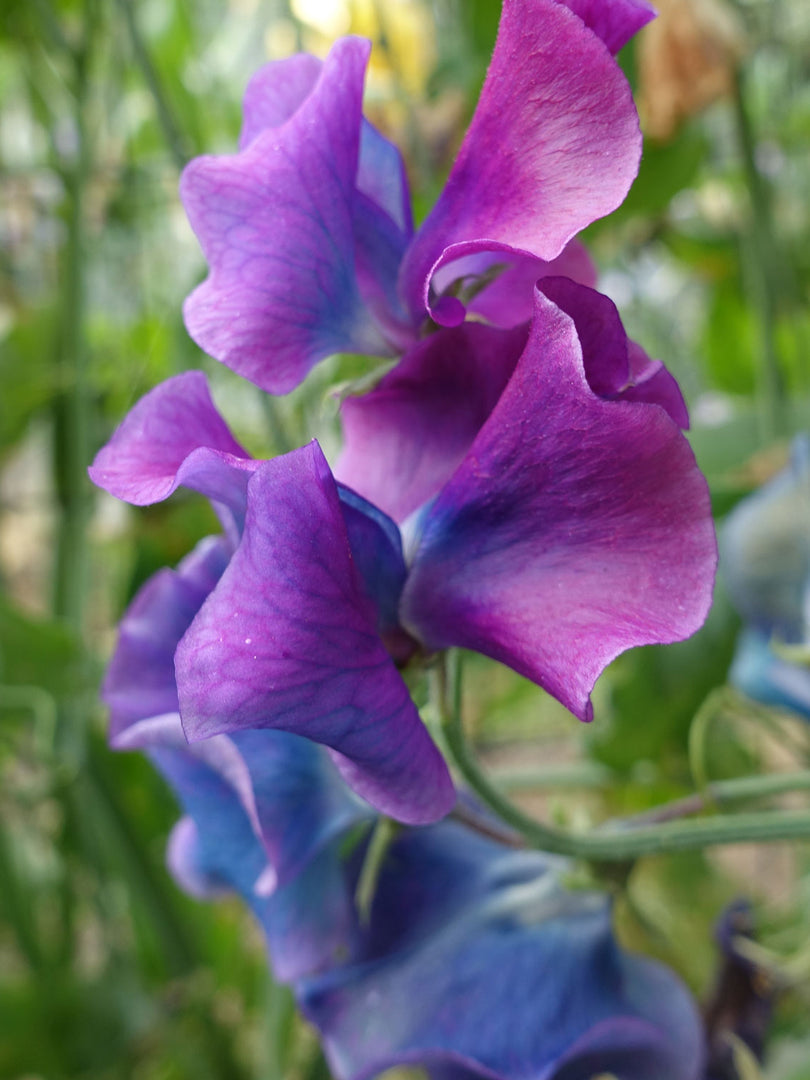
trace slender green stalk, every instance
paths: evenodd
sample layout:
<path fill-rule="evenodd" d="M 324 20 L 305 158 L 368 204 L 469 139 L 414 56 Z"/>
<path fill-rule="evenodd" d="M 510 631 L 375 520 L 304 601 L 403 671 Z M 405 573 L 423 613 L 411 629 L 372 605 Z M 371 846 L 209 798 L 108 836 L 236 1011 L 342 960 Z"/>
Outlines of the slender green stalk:
<path fill-rule="evenodd" d="M 699 813 L 715 805 L 733 802 L 766 798 L 797 791 L 810 791 L 810 770 L 789 772 L 743 777 L 709 783 L 704 793 L 695 793 L 659 806 L 624 821 L 634 827 L 669 821 Z"/>
<path fill-rule="evenodd" d="M 76 136 L 75 153 L 63 167 L 67 197 L 67 234 L 61 273 L 62 305 L 58 351 L 56 356 L 58 392 L 53 401 L 54 439 L 53 466 L 57 498 L 60 510 L 54 585 L 54 613 L 68 624 L 80 642 L 83 638 L 87 595 L 90 576 L 87 535 L 92 505 L 91 487 L 85 471 L 91 456 L 91 391 L 88 383 L 85 326 L 86 302 L 85 193 L 92 166 L 92 153 L 87 120 L 93 57 L 98 31 L 98 11 L 96 0 L 84 0 L 82 39 L 69 55 L 73 66 L 73 119 Z M 83 756 L 87 714 L 86 693 L 78 693 L 65 700 L 60 707 L 57 737 L 62 758 L 77 764 Z M 83 686 L 89 685 L 88 657 L 82 660 Z"/>
<path fill-rule="evenodd" d="M 774 228 L 769 192 L 756 162 L 756 143 L 746 99 L 743 72 L 737 68 L 733 84 L 733 101 L 738 145 L 751 208 L 751 233 L 742 243 L 751 294 L 755 303 L 759 324 L 759 346 L 761 357 L 761 381 L 765 434 L 768 439 L 784 433 L 787 405 L 784 378 L 781 370 L 777 340 L 777 313 L 781 297 L 785 295 L 786 262 L 778 249 Z"/>
<path fill-rule="evenodd" d="M 296 443 L 291 437 L 281 416 L 277 400 L 265 391 L 259 390 L 260 403 L 265 419 L 273 448 L 278 455 L 287 453 L 296 447 Z"/>
<path fill-rule="evenodd" d="M 453 761 L 461 775 L 476 795 L 507 824 L 522 834 L 529 845 L 549 852 L 577 857 L 596 862 L 623 861 L 645 855 L 701 848 L 718 844 L 810 838 L 810 812 L 778 811 L 712 816 L 689 821 L 671 821 L 638 827 L 622 822 L 614 823 L 588 833 L 576 833 L 566 829 L 540 823 L 527 815 L 510 801 L 484 774 L 468 744 L 462 727 L 460 706 L 461 684 L 457 657 L 452 657 L 455 669 L 451 705 L 449 699 L 446 663 L 440 661 L 434 672 L 435 699 L 444 736 Z"/>
<path fill-rule="evenodd" d="M 288 1064 L 289 1048 L 295 1015 L 295 1002 L 291 990 L 278 982 L 268 973 L 265 979 L 265 1012 L 267 1019 L 267 1061 L 266 1080 L 286 1080 L 289 1074 Z"/>
<path fill-rule="evenodd" d="M 398 825 L 387 817 L 381 816 L 377 821 L 372 832 L 361 870 L 356 890 L 355 897 L 358 913 L 361 923 L 368 923 L 379 877 L 387 853 L 398 831 Z"/>
<path fill-rule="evenodd" d="M 178 170 L 182 170 L 188 160 L 189 155 L 183 135 L 175 120 L 159 76 L 139 28 L 132 0 L 117 0 L 128 30 L 135 60 L 154 101 L 158 120 L 174 162 Z"/>
<path fill-rule="evenodd" d="M 18 945 L 33 973 L 44 973 L 48 965 L 43 950 L 33 911 L 17 872 L 11 848 L 4 829 L 0 826 L 0 880 L 3 884 L 0 893 L 0 909 L 15 932 Z"/>
<path fill-rule="evenodd" d="M 498 770 L 495 777 L 498 787 L 505 791 L 565 789 L 577 788 L 586 789 L 601 789 L 611 786 L 615 776 L 609 768 L 592 761 L 577 761 L 544 768 L 514 768 Z"/>

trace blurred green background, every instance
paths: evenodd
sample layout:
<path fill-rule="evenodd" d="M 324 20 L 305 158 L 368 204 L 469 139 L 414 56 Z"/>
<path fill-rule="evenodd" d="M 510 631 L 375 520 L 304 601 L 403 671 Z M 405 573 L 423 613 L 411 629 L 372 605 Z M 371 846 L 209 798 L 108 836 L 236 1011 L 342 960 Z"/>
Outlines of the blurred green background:
<path fill-rule="evenodd" d="M 267 457 L 317 434 L 329 452 L 337 446 L 336 409 L 328 388 L 361 370 L 353 357 L 335 358 L 269 412 L 257 391 L 202 355 L 183 330 L 180 304 L 206 270 L 177 198 L 178 172 L 191 155 L 235 148 L 244 82 L 262 62 L 304 49 L 323 55 L 336 35 L 352 30 L 375 39 L 366 111 L 404 149 L 419 219 L 438 193 L 472 110 L 492 47 L 501 5 L 495 0 L 4 0 L 0 20 L 0 986 L 0 1078 L 182 1080 L 329 1077 L 313 1037 L 291 1014 L 289 995 L 270 980 L 259 936 L 236 901 L 206 907 L 182 897 L 164 870 L 163 848 L 177 809 L 145 759 L 107 751 L 98 688 L 120 613 L 147 575 L 179 558 L 216 525 L 204 500 L 180 493 L 169 504 L 135 512 L 91 489 L 85 467 L 127 409 L 157 381 L 192 366 L 207 369 L 221 408 L 246 446 Z M 636 90 L 647 139 L 640 176 L 624 207 L 585 235 L 601 271 L 601 288 L 617 302 L 630 332 L 679 376 L 693 414 L 692 442 L 710 481 L 718 517 L 786 462 L 790 433 L 808 426 L 810 389 L 810 10 L 804 0 L 661 0 L 661 17 L 620 58 Z M 699 740 L 692 720 L 709 693 L 723 685 L 738 626 L 720 590 L 707 627 L 685 645 L 634 651 L 616 662 L 596 689 L 597 722 L 584 729 L 533 686 L 483 660 L 469 664 L 469 723 L 487 763 L 528 807 L 574 824 L 637 811 L 694 790 L 696 771 L 713 779 L 809 764 L 810 734 L 802 722 L 715 694 L 703 710 Z M 717 966 L 711 928 L 724 903 L 743 893 L 756 901 L 761 938 L 785 979 L 765 1075 L 780 1080 L 810 1078 L 810 858 L 801 847 L 774 846 L 642 860 L 622 887 L 616 911 L 623 940 L 671 962 L 705 1001 Z"/>

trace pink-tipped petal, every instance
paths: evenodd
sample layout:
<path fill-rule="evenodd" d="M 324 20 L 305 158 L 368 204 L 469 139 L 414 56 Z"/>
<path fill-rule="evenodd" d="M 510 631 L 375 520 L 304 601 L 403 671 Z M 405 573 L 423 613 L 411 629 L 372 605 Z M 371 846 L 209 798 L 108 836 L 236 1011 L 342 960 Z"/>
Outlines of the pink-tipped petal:
<path fill-rule="evenodd" d="M 408 250 L 400 275 L 401 288 L 415 320 L 427 309 L 439 321 L 446 321 L 431 292 L 431 278 L 445 264 L 467 255 L 488 251 L 529 255 L 548 261 L 555 259 L 575 233 L 621 204 L 636 174 L 642 147 L 638 120 L 628 83 L 603 41 L 563 4 L 552 0 L 510 0 L 504 6 L 495 51 L 475 115 L 441 197 Z"/>
<path fill-rule="evenodd" d="M 527 346 L 504 393 L 463 462 L 431 507 L 400 606 L 404 627 L 430 647 L 462 646 L 495 657 L 536 681 L 583 719 L 591 717 L 590 692 L 598 675 L 615 656 L 633 645 L 671 642 L 690 636 L 702 623 L 710 606 L 716 561 L 716 548 L 707 487 L 687 442 L 664 409 L 644 403 L 603 400 L 589 387 L 574 321 L 538 291 L 535 318 Z"/>

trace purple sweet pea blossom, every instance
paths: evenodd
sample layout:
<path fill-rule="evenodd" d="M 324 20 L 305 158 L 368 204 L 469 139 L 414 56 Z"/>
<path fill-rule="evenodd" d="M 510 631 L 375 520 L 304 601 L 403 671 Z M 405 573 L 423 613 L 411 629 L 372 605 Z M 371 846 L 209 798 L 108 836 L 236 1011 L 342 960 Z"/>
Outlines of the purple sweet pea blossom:
<path fill-rule="evenodd" d="M 195 158 L 182 175 L 181 197 L 209 264 L 209 276 L 187 299 L 184 316 L 191 336 L 209 353 L 271 393 L 285 393 L 298 384 L 316 362 L 340 350 L 393 356 L 414 345 L 427 318 L 448 327 L 463 321 L 466 310 L 506 327 L 531 317 L 533 283 L 547 273 L 569 275 L 593 285 L 593 269 L 581 246 L 569 243 L 582 228 L 619 206 L 636 174 L 642 144 L 629 85 L 611 54 L 652 17 L 652 9 L 640 0 L 505 0 L 494 54 L 475 115 L 439 201 L 420 229 L 414 233 L 406 177 L 399 152 L 362 117 L 362 94 L 369 44 L 359 38 L 340 39 L 324 62 L 303 54 L 264 67 L 253 77 L 245 95 L 243 127 L 237 155 Z M 478 280 L 473 301 L 462 302 L 466 286 Z"/>
<path fill-rule="evenodd" d="M 503 330 L 471 323 L 438 331 L 415 349 L 368 396 L 344 403 L 347 450 L 335 480 L 316 443 L 263 464 L 240 457 L 198 374 L 179 376 L 143 399 L 100 454 L 90 475 L 111 493 L 137 502 L 166 496 L 180 479 L 213 498 L 242 540 L 180 641 L 175 656 L 180 712 L 189 739 L 267 727 L 290 731 L 327 745 L 349 786 L 382 811 L 411 823 L 433 821 L 448 811 L 455 796 L 443 761 L 424 728 L 398 669 L 414 655 L 460 645 L 496 658 L 540 684 L 583 719 L 591 718 L 590 690 L 607 662 L 632 645 L 676 640 L 695 632 L 711 599 L 715 546 L 706 486 L 676 421 L 683 420 L 683 401 L 665 370 L 631 350 L 612 304 L 591 290 L 562 279 L 548 279 L 546 294 L 537 290 L 533 326 Z"/>
<path fill-rule="evenodd" d="M 142 505 L 165 498 L 181 483 L 210 497 L 226 529 L 219 581 L 210 580 L 191 614 L 170 597 L 161 634 L 151 627 L 148 637 L 160 657 L 140 653 L 141 680 L 135 685 L 127 681 L 133 658 L 115 655 L 107 686 L 114 737 L 133 711 L 145 716 L 138 696 L 156 680 L 162 692 L 169 683 L 159 664 L 172 666 L 171 693 L 177 695 L 186 736 L 196 740 L 227 730 L 277 728 L 328 745 L 338 769 L 356 791 L 384 813 L 415 824 L 438 819 L 452 807 L 456 796 L 446 765 L 425 728 L 394 661 L 414 649 L 395 624 L 395 604 L 405 573 L 396 526 L 357 495 L 338 489 L 316 443 L 269 462 L 253 461 L 236 443 L 212 403 L 204 375 L 193 371 L 166 381 L 138 403 L 98 455 L 89 472 L 95 483 L 121 498 Z M 209 617 L 225 605 L 225 622 L 213 628 Z M 201 654 L 214 665 L 213 671 L 200 661 Z M 163 585 L 159 577 L 152 586 L 156 594 Z"/>
<path fill-rule="evenodd" d="M 336 1080 L 369 1080 L 397 1064 L 424 1068 L 431 1080 L 586 1080 L 598 1074 L 613 1073 L 625 1080 L 700 1080 L 704 1055 L 700 1018 L 686 989 L 663 966 L 620 950 L 612 934 L 609 899 L 601 894 L 569 891 L 561 881 L 568 863 L 542 854 L 508 850 L 452 822 L 409 832 L 397 839 L 383 864 L 369 920 L 351 963 L 300 982 L 297 993 L 304 1012 L 319 1030 Z"/>

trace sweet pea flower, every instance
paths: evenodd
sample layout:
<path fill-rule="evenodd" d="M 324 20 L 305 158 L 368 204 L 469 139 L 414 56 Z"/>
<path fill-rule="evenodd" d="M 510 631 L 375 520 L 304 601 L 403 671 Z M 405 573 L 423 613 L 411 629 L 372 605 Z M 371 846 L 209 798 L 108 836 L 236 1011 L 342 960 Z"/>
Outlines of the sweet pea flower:
<path fill-rule="evenodd" d="M 111 744 L 118 750 L 144 749 L 175 792 L 185 813 L 170 836 L 168 864 L 181 885 L 191 894 L 205 899 L 231 890 L 246 899 L 264 929 L 276 977 L 285 982 L 329 967 L 350 949 L 357 922 L 336 847 L 353 827 L 371 819 L 373 811 L 344 786 L 325 751 L 304 738 L 277 731 L 253 731 L 217 736 L 189 746 L 181 728 L 174 671 L 174 652 L 180 639 L 227 564 L 230 543 L 224 538 L 207 538 L 174 570 L 162 569 L 142 587 L 122 619 L 118 642 L 104 683 L 103 696 L 111 709 Z"/>
<path fill-rule="evenodd" d="M 181 198 L 209 265 L 209 277 L 188 297 L 184 311 L 188 332 L 203 349 L 270 393 L 284 393 L 295 387 L 318 361 L 337 352 L 395 356 L 416 344 L 428 320 L 444 326 L 458 325 L 468 312 L 506 328 L 531 318 L 534 281 L 551 272 L 593 285 L 594 270 L 574 234 L 621 204 L 637 172 L 642 144 L 630 88 L 613 55 L 654 13 L 644 0 L 504 0 L 497 42 L 478 106 L 440 198 L 422 226 L 414 231 L 406 176 L 399 151 L 362 117 L 362 95 L 370 43 L 352 36 L 339 40 L 324 62 L 304 54 L 266 65 L 253 77 L 246 91 L 238 154 L 198 157 L 187 166 L 181 180 Z"/>
<path fill-rule="evenodd" d="M 234 438 L 213 405 L 203 373 L 190 372 L 164 382 L 138 403 L 96 458 L 89 475 L 99 486 L 139 506 L 160 501 L 182 484 L 209 497 L 223 522 L 225 536 L 218 541 L 223 570 L 256 552 L 256 545 L 278 543 L 278 551 L 257 551 L 268 573 L 253 603 L 234 602 L 223 626 L 206 643 L 219 654 L 213 672 L 187 675 L 174 653 L 193 625 L 198 625 L 207 601 L 232 589 L 235 575 L 208 579 L 209 592 L 197 597 L 197 607 L 176 637 L 172 629 L 171 694 L 177 695 L 186 737 L 200 739 L 225 730 L 279 728 L 327 745 L 340 772 L 381 811 L 409 822 L 433 821 L 449 811 L 456 794 L 443 759 L 423 725 L 407 689 L 378 632 L 390 630 L 395 645 L 397 629 L 388 626 L 398 575 L 405 573 L 395 527 L 384 516 L 347 490 L 338 491 L 317 444 L 265 463 L 252 460 Z M 131 708 L 145 715 L 128 682 L 119 691 L 116 673 L 119 667 L 126 680 L 131 664 L 113 660 L 107 686 L 114 738 Z M 239 697 L 251 698 L 257 690 L 273 699 L 269 710 L 247 724 Z M 249 502 L 248 493 L 270 489 L 279 495 L 267 520 Z M 147 650 L 140 665 L 143 691 L 148 694 L 153 664 Z M 156 673 L 164 705 L 169 681 Z M 246 655 L 232 653 L 234 630 Z M 201 716 L 208 706 L 222 710 L 217 718 Z M 313 496 L 310 487 L 323 476 L 323 490 Z M 271 607 L 255 612 L 257 598 Z M 151 706 L 149 716 L 168 710 Z"/>
<path fill-rule="evenodd" d="M 472 322 L 438 331 L 417 347 L 368 396 L 345 403 L 346 451 L 335 479 L 316 442 L 266 463 L 249 460 L 213 407 L 202 376 L 192 372 L 169 381 L 138 404 L 97 458 L 91 477 L 111 493 L 140 504 L 167 497 L 180 482 L 211 497 L 235 546 L 232 557 L 178 644 L 175 659 L 180 713 L 188 739 L 275 727 L 327 744 L 343 779 L 375 808 L 411 824 L 437 820 L 456 799 L 445 763 L 426 731 L 399 671 L 410 661 L 453 645 L 473 649 L 503 662 L 540 684 L 584 720 L 591 718 L 590 690 L 606 664 L 630 645 L 679 640 L 700 626 L 710 602 L 716 548 L 706 486 L 678 424 L 684 420 L 683 400 L 669 374 L 628 343 L 614 306 L 594 291 L 561 278 L 536 291 L 532 326 L 501 330 Z"/>
<path fill-rule="evenodd" d="M 705 1056 L 701 1023 L 689 994 L 672 973 L 659 964 L 619 949 L 612 932 L 609 899 L 601 894 L 568 890 L 563 883 L 567 862 L 535 852 L 509 850 L 450 821 L 428 828 L 409 830 L 397 838 L 383 863 L 368 922 L 350 963 L 299 982 L 297 990 L 302 1010 L 319 1030 L 335 1080 L 368 1080 L 397 1065 L 421 1066 L 432 1080 L 587 1080 L 608 1072 L 626 1080 L 700 1080 Z"/>
<path fill-rule="evenodd" d="M 728 679 L 750 697 L 764 703 L 788 708 L 810 719 L 810 490 L 810 437 L 803 435 L 794 440 L 790 464 L 759 490 L 740 502 L 727 517 L 722 537 L 722 569 L 729 596 L 746 623 L 739 639 Z M 796 663 L 791 659 L 790 652 L 796 652 Z"/>

